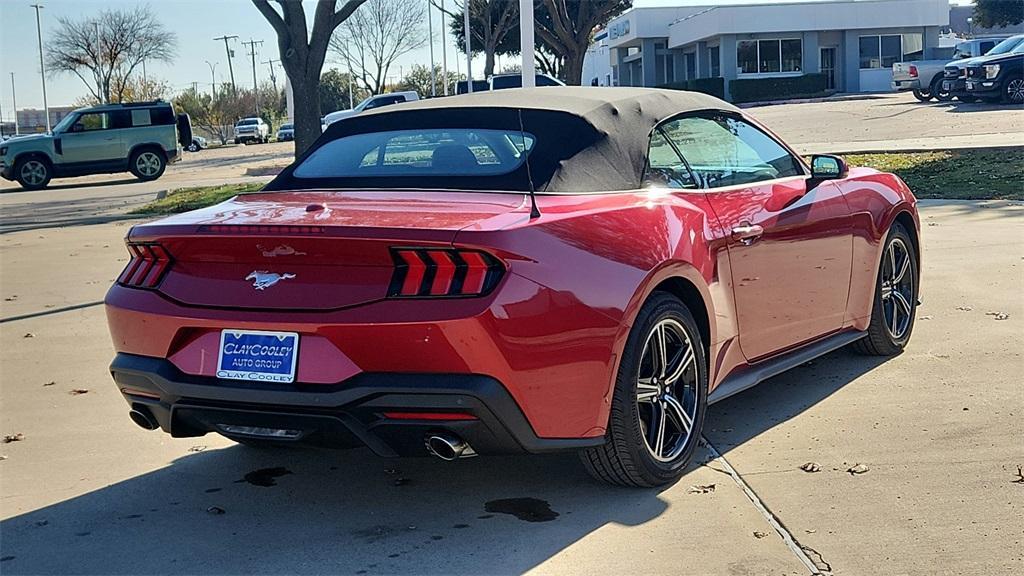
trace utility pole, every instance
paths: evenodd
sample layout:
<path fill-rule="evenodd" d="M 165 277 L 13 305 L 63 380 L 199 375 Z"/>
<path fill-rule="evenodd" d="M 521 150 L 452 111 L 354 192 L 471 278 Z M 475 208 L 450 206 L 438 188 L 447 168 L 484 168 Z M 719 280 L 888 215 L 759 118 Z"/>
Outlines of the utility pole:
<path fill-rule="evenodd" d="M 251 38 L 249 42 L 242 42 L 243 45 L 248 45 L 250 50 L 250 54 L 252 61 L 253 85 L 254 89 L 255 107 L 255 114 L 259 116 L 259 97 L 257 81 L 256 56 L 257 54 L 256 46 L 265 43 L 262 40 L 256 41 Z"/>
<path fill-rule="evenodd" d="M 46 90 L 46 84 L 41 35 L 40 13 L 38 12 L 45 7 L 39 4 L 30 5 L 36 10 L 37 34 L 39 51 L 40 69 L 42 84 L 42 89 L 46 129 L 49 134 L 51 127 L 49 113 Z"/>
<path fill-rule="evenodd" d="M 220 40 L 224 41 L 228 64 L 233 93 L 237 93 L 237 89 L 233 72 L 232 58 L 233 52 L 229 47 L 228 40 L 233 39 L 237 39 L 238 35 L 225 35 L 225 36 L 214 38 L 215 41 Z"/>
<path fill-rule="evenodd" d="M 192 82 L 193 89 L 193 93 L 196 95 L 198 95 L 198 86 L 199 82 L 195 81 Z"/>
<path fill-rule="evenodd" d="M 211 73 L 211 94 L 214 99 L 216 98 L 216 81 L 215 70 L 217 63 L 212 63 L 207 60 L 205 61 L 210 69 Z"/>
<path fill-rule="evenodd" d="M 473 93 L 473 79 L 471 63 L 472 62 L 471 47 L 471 29 L 470 16 L 471 0 L 465 0 L 464 17 L 464 45 L 467 63 L 467 93 Z"/>
<path fill-rule="evenodd" d="M 427 0 L 428 37 L 429 39 L 430 65 L 431 93 L 431 97 L 436 97 L 436 84 L 434 60 L 434 45 L 432 27 L 431 0 Z"/>
<path fill-rule="evenodd" d="M 440 10 L 441 18 L 440 26 L 442 34 L 442 73 L 443 93 L 445 96 L 449 95 L 448 79 L 447 72 L 446 41 L 447 37 L 445 23 L 445 7 L 444 0 L 441 0 Z"/>
<path fill-rule="evenodd" d="M 276 93 L 276 75 L 274 69 L 274 63 L 280 63 L 280 60 L 272 59 L 261 63 L 269 65 L 270 75 L 271 80 L 273 85 Z"/>
<path fill-rule="evenodd" d="M 12 101 L 14 112 L 15 135 L 18 135 L 20 133 L 17 112 L 16 96 L 15 83 L 15 72 L 10 72 L 11 79 Z"/>
<path fill-rule="evenodd" d="M 534 6 L 532 0 L 520 0 L 520 23 L 522 64 L 521 65 L 522 85 L 524 88 L 536 86 L 535 65 L 535 57 Z"/>

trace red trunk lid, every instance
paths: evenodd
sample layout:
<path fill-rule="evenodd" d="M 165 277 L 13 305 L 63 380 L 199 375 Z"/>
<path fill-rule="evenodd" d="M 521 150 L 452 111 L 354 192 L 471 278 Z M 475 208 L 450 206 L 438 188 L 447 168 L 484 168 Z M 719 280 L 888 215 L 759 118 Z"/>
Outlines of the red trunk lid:
<path fill-rule="evenodd" d="M 134 227 L 129 240 L 159 242 L 170 254 L 174 262 L 158 289 L 172 299 L 188 305 L 216 307 L 303 310 L 326 310 L 353 306 L 384 298 L 395 270 L 390 246 L 449 246 L 458 231 L 466 228 L 495 229 L 529 217 L 523 194 L 407 191 L 317 191 L 313 192 L 280 192 L 245 195 L 215 206 Z"/>

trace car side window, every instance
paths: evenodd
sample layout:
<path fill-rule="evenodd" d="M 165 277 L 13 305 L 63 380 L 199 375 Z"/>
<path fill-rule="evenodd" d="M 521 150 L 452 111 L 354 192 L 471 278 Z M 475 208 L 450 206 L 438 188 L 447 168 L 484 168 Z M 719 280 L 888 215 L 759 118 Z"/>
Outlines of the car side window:
<path fill-rule="evenodd" d="M 711 188 L 746 184 L 780 178 L 803 175 L 804 171 L 798 160 L 783 146 L 758 128 L 740 119 L 726 115 L 684 117 L 663 124 L 660 128 L 679 151 L 702 187 Z"/>
<path fill-rule="evenodd" d="M 693 189 L 698 187 L 685 163 L 665 137 L 660 128 L 654 131 L 651 137 L 644 179 L 644 186 L 652 186 L 679 189 Z"/>
<path fill-rule="evenodd" d="M 82 113 L 78 119 L 72 127 L 71 132 L 78 132 L 104 130 L 110 128 L 108 113 L 102 112 Z"/>

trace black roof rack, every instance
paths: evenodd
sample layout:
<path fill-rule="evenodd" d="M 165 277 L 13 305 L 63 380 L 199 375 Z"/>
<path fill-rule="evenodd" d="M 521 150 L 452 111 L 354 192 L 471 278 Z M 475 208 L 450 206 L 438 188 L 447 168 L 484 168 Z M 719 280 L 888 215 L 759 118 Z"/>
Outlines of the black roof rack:
<path fill-rule="evenodd" d="M 161 99 L 155 99 L 157 100 L 123 103 L 120 104 L 124 107 L 131 107 L 152 106 L 158 104 L 162 104 L 167 102 Z"/>

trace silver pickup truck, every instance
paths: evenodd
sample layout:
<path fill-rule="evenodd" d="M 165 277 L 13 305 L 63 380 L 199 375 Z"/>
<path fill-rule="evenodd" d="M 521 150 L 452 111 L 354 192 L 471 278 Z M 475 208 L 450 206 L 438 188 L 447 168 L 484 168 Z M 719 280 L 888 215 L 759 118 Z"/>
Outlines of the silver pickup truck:
<path fill-rule="evenodd" d="M 950 59 L 925 60 L 905 62 L 898 62 L 893 65 L 891 87 L 897 91 L 912 91 L 915 97 L 922 102 L 928 102 L 934 98 L 940 101 L 950 101 L 953 97 L 950 91 L 943 88 L 944 68 L 952 61 L 976 57 L 983 55 L 1007 37 L 988 37 L 966 40 L 957 44 Z"/>

